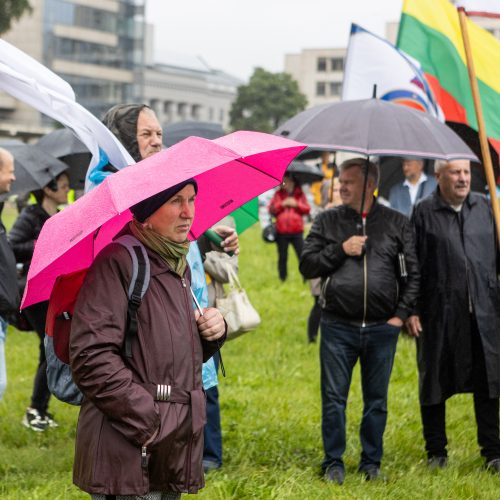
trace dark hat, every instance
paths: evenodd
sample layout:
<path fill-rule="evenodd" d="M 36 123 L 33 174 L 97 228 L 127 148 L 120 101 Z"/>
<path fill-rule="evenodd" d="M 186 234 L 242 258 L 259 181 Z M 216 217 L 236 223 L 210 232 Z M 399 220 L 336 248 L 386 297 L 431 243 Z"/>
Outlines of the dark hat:
<path fill-rule="evenodd" d="M 166 189 L 130 207 L 130 209 L 136 220 L 142 223 L 157 210 L 167 201 L 186 186 L 192 184 L 196 194 L 198 190 L 197 182 L 192 178 L 191 178 Z"/>

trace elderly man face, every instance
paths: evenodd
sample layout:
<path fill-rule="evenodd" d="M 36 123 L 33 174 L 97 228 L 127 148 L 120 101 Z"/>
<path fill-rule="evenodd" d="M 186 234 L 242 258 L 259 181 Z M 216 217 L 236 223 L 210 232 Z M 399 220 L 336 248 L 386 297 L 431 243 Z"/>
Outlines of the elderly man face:
<path fill-rule="evenodd" d="M 436 173 L 437 181 L 440 189 L 441 195 L 445 201 L 452 205 L 460 205 L 466 198 L 470 191 L 470 181 L 471 179 L 470 164 L 469 160 L 455 160 L 440 165 Z"/>
<path fill-rule="evenodd" d="M 139 114 L 137 124 L 137 141 L 140 155 L 142 159 L 146 158 L 162 150 L 162 128 L 155 114 L 151 109 L 145 108 Z"/>
<path fill-rule="evenodd" d="M 10 191 L 11 185 L 15 180 L 14 169 L 14 161 L 13 156 L 9 152 L 5 150 L 0 148 L 0 193 L 5 193 Z"/>
<path fill-rule="evenodd" d="M 412 159 L 404 159 L 402 167 L 403 173 L 405 177 L 410 183 L 414 183 L 418 182 L 423 171 L 424 163 L 422 160 Z"/>

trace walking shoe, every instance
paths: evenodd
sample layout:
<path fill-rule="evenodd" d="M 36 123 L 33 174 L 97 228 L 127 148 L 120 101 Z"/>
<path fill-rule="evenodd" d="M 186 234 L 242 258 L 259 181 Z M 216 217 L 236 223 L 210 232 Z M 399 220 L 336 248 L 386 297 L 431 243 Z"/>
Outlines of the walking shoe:
<path fill-rule="evenodd" d="M 23 425 L 28 428 L 38 432 L 42 432 L 46 430 L 49 424 L 40 414 L 36 409 L 32 408 L 28 408 L 22 421 Z"/>
<path fill-rule="evenodd" d="M 205 474 L 206 474 L 212 471 L 217 470 L 221 468 L 221 464 L 212 460 L 204 459 L 203 462 L 203 469 Z"/>
<path fill-rule="evenodd" d="M 496 473 L 500 473 L 500 458 L 496 458 L 486 462 L 486 469 L 491 472 Z"/>
<path fill-rule="evenodd" d="M 436 469 L 443 469 L 447 466 L 448 460 L 447 456 L 430 456 L 427 461 L 427 465 L 429 469 L 435 470 Z"/>
<path fill-rule="evenodd" d="M 368 465 L 361 468 L 360 467 L 359 472 L 363 474 L 365 478 L 366 481 L 374 481 L 380 478 L 380 469 L 381 468 L 376 465 Z"/>
<path fill-rule="evenodd" d="M 45 420 L 50 428 L 55 428 L 59 427 L 59 425 L 54 419 L 54 417 L 51 413 L 47 412 L 46 411 L 42 418 Z"/>
<path fill-rule="evenodd" d="M 343 467 L 339 465 L 332 465 L 326 469 L 324 476 L 324 480 L 327 482 L 332 482 L 341 485 L 343 484 L 345 477 L 345 472 Z"/>

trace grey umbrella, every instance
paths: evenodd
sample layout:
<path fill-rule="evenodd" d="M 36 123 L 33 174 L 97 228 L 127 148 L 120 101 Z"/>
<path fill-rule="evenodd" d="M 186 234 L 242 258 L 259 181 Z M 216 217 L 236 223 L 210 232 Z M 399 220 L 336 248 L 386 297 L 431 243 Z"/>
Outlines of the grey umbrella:
<path fill-rule="evenodd" d="M 4 147 L 14 155 L 15 180 L 12 184 L 10 192 L 0 196 L 0 201 L 5 199 L 12 194 L 24 193 L 43 188 L 68 168 L 66 164 L 56 158 L 35 145 L 8 145 Z"/>
<path fill-rule="evenodd" d="M 85 179 L 86 175 L 92 156 L 88 149 L 75 135 L 70 129 L 65 128 L 63 129 L 57 129 L 44 136 L 37 142 L 37 146 L 59 159 L 67 165 L 70 182 L 70 186 L 74 189 L 84 189 Z"/>
<path fill-rule="evenodd" d="M 348 151 L 364 155 L 409 156 L 447 160 L 464 159 L 478 161 L 476 156 L 457 134 L 448 127 L 429 115 L 404 106 L 377 99 L 347 101 L 317 106 L 303 111 L 280 126 L 274 133 L 305 143 L 312 148 L 334 151 Z"/>
<path fill-rule="evenodd" d="M 225 133 L 222 127 L 219 123 L 190 121 L 184 121 L 166 125 L 163 128 L 164 144 L 169 147 L 190 136 L 195 136 L 210 139 L 215 139 L 226 134 Z"/>
<path fill-rule="evenodd" d="M 303 162 L 299 161 L 292 161 L 286 171 L 286 174 L 291 174 L 299 184 L 306 184 L 316 182 L 322 180 L 324 176 L 319 167 L 307 164 Z"/>

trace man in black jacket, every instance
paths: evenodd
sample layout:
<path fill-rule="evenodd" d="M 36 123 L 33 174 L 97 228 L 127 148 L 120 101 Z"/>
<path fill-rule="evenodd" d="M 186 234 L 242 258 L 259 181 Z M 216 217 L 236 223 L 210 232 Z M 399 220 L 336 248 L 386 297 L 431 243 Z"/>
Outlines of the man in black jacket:
<path fill-rule="evenodd" d="M 322 432 L 325 457 L 322 464 L 326 480 L 341 484 L 345 478 L 342 457 L 346 447 L 345 428 L 345 409 L 354 365 L 360 359 L 364 409 L 360 432 L 362 451 L 359 469 L 369 481 L 379 477 L 383 446 L 383 437 L 387 416 L 387 393 L 400 328 L 413 309 L 419 286 L 419 278 L 412 227 L 409 221 L 404 215 L 376 203 L 374 195 L 378 182 L 378 169 L 376 165 L 360 157 L 343 163 L 340 167 L 340 193 L 343 205 L 326 211 L 318 215 L 305 242 L 299 268 L 306 278 L 322 278 L 322 309 L 320 355 L 321 364 Z M 407 276 L 400 272 L 398 264 L 400 255 L 405 255 Z M 365 174 L 367 177 L 363 214 L 361 210 Z"/>
<path fill-rule="evenodd" d="M 417 357 L 419 373 L 421 413 L 429 467 L 443 467 L 447 464 L 447 439 L 445 425 L 445 401 L 455 393 L 473 392 L 478 441 L 488 469 L 494 472 L 500 472 L 499 408 L 500 384 L 500 297 L 498 280 L 500 256 L 490 204 L 484 195 L 470 192 L 470 165 L 468 160 L 457 160 L 449 162 L 436 162 L 438 190 L 418 204 L 413 214 L 421 276 L 421 291 L 417 309 L 418 315 L 411 316 L 408 321 L 408 331 L 417 337 Z"/>
<path fill-rule="evenodd" d="M 9 313 L 14 312 L 19 305 L 18 300 L 18 290 L 15 258 L 7 240 L 5 228 L 0 218 L 0 399 L 1 401 L 7 382 L 4 345 L 7 327 L 7 323 L 4 317 Z M 15 179 L 14 172 L 14 160 L 11 154 L 4 149 L 0 148 L 0 194 L 7 193 L 10 191 L 10 186 Z M 3 208 L 3 201 L 0 205 L 0 216 Z"/>

